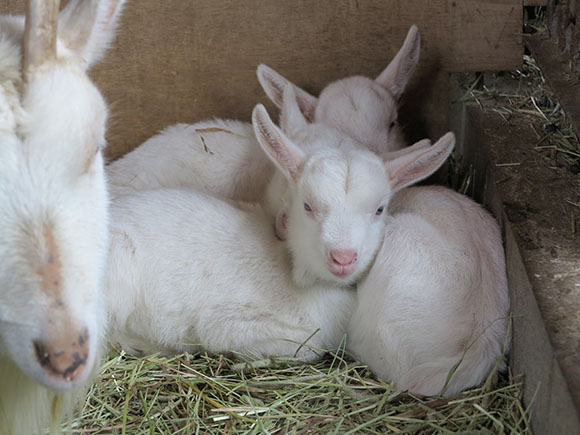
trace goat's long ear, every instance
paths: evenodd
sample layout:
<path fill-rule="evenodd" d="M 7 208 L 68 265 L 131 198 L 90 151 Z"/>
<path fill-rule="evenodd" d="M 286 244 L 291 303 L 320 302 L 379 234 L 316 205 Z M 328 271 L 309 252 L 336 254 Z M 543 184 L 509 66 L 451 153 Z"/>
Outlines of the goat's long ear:
<path fill-rule="evenodd" d="M 422 140 L 413 146 L 421 145 L 417 149 L 395 159 L 387 162 L 385 164 L 393 193 L 405 187 L 415 183 L 427 177 L 435 172 L 446 160 L 454 148 L 455 142 L 455 136 L 452 132 L 448 132 L 433 145 L 426 149 Z"/>
<path fill-rule="evenodd" d="M 305 160 L 305 154 L 284 135 L 284 134 L 272 121 L 263 105 L 259 104 L 254 109 L 252 115 L 252 122 L 255 134 L 264 151 L 289 180 L 296 180 L 299 176 L 303 168 Z"/>
<path fill-rule="evenodd" d="M 294 133 L 307 128 L 308 122 L 298 105 L 294 88 L 291 84 L 287 84 L 284 90 L 283 99 L 283 103 L 280 115 L 280 127 L 284 133 L 293 138 Z"/>
<path fill-rule="evenodd" d="M 429 139 L 423 139 L 410 146 L 404 148 L 396 151 L 388 151 L 381 153 L 380 157 L 385 161 L 391 161 L 396 159 L 407 155 L 411 153 L 419 150 L 423 150 L 429 148 L 432 144 Z"/>
<path fill-rule="evenodd" d="M 401 48 L 393 59 L 385 69 L 375 80 L 379 84 L 389 90 L 396 98 L 400 97 L 412 75 L 419 60 L 421 41 L 419 29 L 416 25 L 412 25 Z"/>
<path fill-rule="evenodd" d="M 30 0 L 27 2 L 22 64 L 22 69 L 25 81 L 33 70 L 46 63 L 56 60 L 57 23 L 60 0 Z"/>
<path fill-rule="evenodd" d="M 72 51 L 84 61 L 86 67 L 89 68 L 104 57 L 106 51 L 113 39 L 125 0 L 71 0 L 61 13 L 59 17 L 59 36 L 67 48 Z"/>
<path fill-rule="evenodd" d="M 289 84 L 293 87 L 297 104 L 307 120 L 312 123 L 314 117 L 314 113 L 318 99 L 294 84 L 266 65 L 260 64 L 257 69 L 257 74 L 259 82 L 267 95 L 276 106 L 281 109 L 284 103 L 284 90 Z"/>

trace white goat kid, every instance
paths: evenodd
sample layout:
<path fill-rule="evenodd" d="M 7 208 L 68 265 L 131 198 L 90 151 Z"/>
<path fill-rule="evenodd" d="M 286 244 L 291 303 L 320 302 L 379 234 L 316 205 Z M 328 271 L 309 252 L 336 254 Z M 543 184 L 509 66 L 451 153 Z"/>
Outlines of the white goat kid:
<path fill-rule="evenodd" d="M 499 228 L 493 217 L 472 200 L 449 189 L 441 187 L 417 187 L 397 193 L 389 210 L 393 218 L 388 224 L 385 238 L 367 278 L 357 284 L 358 305 L 349 328 L 347 346 L 378 375 L 394 382 L 398 388 L 425 395 L 443 394 L 448 396 L 478 384 L 485 378 L 509 347 L 507 326 L 510 307 L 505 266 L 505 257 Z M 357 104 L 351 104 L 350 113 L 348 107 L 338 103 L 349 95 L 350 85 L 341 90 L 334 83 L 327 87 L 333 93 L 322 94 L 314 112 L 323 123 L 337 127 L 345 134 L 356 137 L 367 127 L 371 132 L 376 125 L 374 117 L 358 118 Z M 303 101 L 310 101 L 299 88 L 293 86 L 303 113 L 313 109 Z M 384 102 L 368 100 L 366 110 L 369 114 L 381 112 Z M 283 214 L 284 204 L 280 201 L 273 205 Z M 365 83 L 371 93 L 376 86 L 370 80 Z M 281 220 L 278 216 L 276 229 L 283 235 Z M 384 123 L 383 135 L 388 135 L 390 128 Z M 447 377 L 457 365 L 453 375 L 447 384 Z M 285 96 L 280 104 L 287 104 Z M 334 118 L 329 113 L 340 114 Z"/>
<path fill-rule="evenodd" d="M 390 211 L 394 215 L 387 227 L 385 239 L 367 278 L 359 283 L 357 292 L 359 303 L 349 329 L 347 346 L 378 375 L 395 382 L 398 387 L 419 394 L 432 395 L 441 393 L 448 396 L 478 384 L 484 379 L 509 347 L 507 332 L 509 302 L 504 253 L 499 229 L 492 216 L 469 198 L 442 187 L 418 187 L 405 190 L 395 196 Z M 386 137 L 391 148 L 399 139 L 393 107 L 414 66 L 413 62 L 401 62 L 412 58 L 418 46 L 418 31 L 412 27 L 402 48 L 387 69 L 374 81 L 360 77 L 352 77 L 330 84 L 317 99 L 293 84 L 301 111 L 317 122 L 331 126 L 367 145 L 373 151 L 385 155 L 380 145 Z M 282 89 L 292 84 L 268 67 L 260 66 L 258 76 L 271 99 L 281 108 L 285 103 Z M 278 203 L 279 210 L 284 211 L 283 205 Z M 447 384 L 447 376 L 454 372 Z M 280 234 L 279 218 L 277 228 Z"/>
<path fill-rule="evenodd" d="M 73 395 L 65 392 L 81 385 L 89 378 L 97 359 L 104 329 L 105 315 L 102 290 L 108 243 L 108 202 L 102 154 L 107 109 L 99 92 L 87 77 L 86 69 L 102 56 L 111 39 L 122 1 L 83 2 L 72 0 L 58 17 L 59 1 L 30 1 L 26 21 L 21 17 L 0 17 L 0 253 L 0 434 L 27 434 L 41 431 L 51 420 L 57 425 L 62 409 L 71 404 Z"/>
<path fill-rule="evenodd" d="M 410 388 L 412 392 L 434 394 L 443 391 L 440 374 L 445 372 L 445 376 L 458 361 L 457 354 L 450 353 L 451 348 L 466 350 L 465 343 L 473 343 L 445 391 L 447 395 L 476 384 L 488 373 L 501 355 L 507 328 L 505 321 L 509 308 L 504 255 L 498 228 L 491 217 L 474 202 L 447 188 L 414 188 L 401 194 L 401 205 L 406 201 L 414 205 L 412 220 L 426 219 L 459 223 L 463 239 L 450 239 L 448 245 L 468 253 L 477 253 L 479 258 L 464 259 L 470 266 L 436 268 L 437 257 L 427 255 L 410 260 L 419 262 L 428 273 L 424 277 L 425 282 L 441 282 L 461 269 L 470 285 L 465 291 L 466 299 L 451 300 L 442 293 L 447 306 L 439 312 L 472 312 L 473 328 L 458 334 L 456 326 L 445 329 L 447 318 L 440 317 L 441 325 L 431 325 L 440 335 L 432 335 L 432 342 L 410 340 L 415 336 L 407 330 L 403 337 L 415 344 L 389 354 L 389 358 L 400 358 L 403 362 L 398 372 L 388 362 L 382 369 L 375 357 L 387 358 L 383 354 L 388 351 L 388 330 L 381 327 L 382 321 L 387 326 L 388 318 L 379 317 L 379 310 L 363 311 L 359 309 L 351 327 L 353 333 L 367 330 L 371 324 L 380 329 L 385 337 L 363 341 L 358 347 L 353 338 L 350 346 L 381 375 L 393 380 L 402 388 Z M 418 60 L 420 41 L 418 29 L 412 26 L 400 51 L 384 71 L 374 80 L 361 77 L 351 77 L 328 85 L 318 98 L 310 95 L 267 67 L 258 67 L 258 77 L 270 98 L 281 107 L 285 104 L 284 93 L 289 84 L 293 86 L 297 103 L 307 119 L 335 128 L 365 144 L 368 148 L 387 158 L 385 154 L 403 146 L 396 115 L 396 104 L 412 73 Z M 390 266 L 380 258 L 391 258 L 398 250 L 394 248 L 388 253 L 390 243 L 386 240 L 378 255 L 377 266 L 372 268 L 369 279 L 361 283 L 362 307 L 371 304 L 374 296 L 379 303 L 388 303 L 391 297 L 395 306 L 405 305 L 404 287 L 397 293 L 385 285 L 389 278 Z M 172 152 L 159 152 L 163 134 L 152 139 L 150 148 L 139 148 L 117 163 L 128 167 L 128 180 L 140 173 L 149 175 L 147 167 Z M 234 180 L 250 180 L 245 172 L 249 162 L 259 162 L 253 168 L 262 166 L 248 133 L 244 133 L 250 152 L 244 156 L 247 160 L 235 160 L 240 166 L 216 172 L 220 187 L 209 186 L 214 193 L 227 192 Z M 284 180 L 279 175 L 271 186 L 268 203 L 277 214 L 276 226 L 279 237 L 285 237 L 285 198 L 278 193 Z M 439 287 L 430 293 L 426 290 L 424 303 L 418 303 L 412 316 L 437 320 L 431 301 L 446 288 Z M 157 174 L 171 173 L 164 180 L 140 184 L 138 188 L 145 188 L 174 185 L 173 173 L 177 168 L 161 161 L 156 168 Z M 414 197 L 421 198 L 427 195 L 432 199 L 427 204 L 438 203 L 462 204 L 461 208 L 450 206 L 449 210 L 434 208 L 437 212 L 419 206 Z M 263 179 L 255 178 L 250 183 L 258 183 L 245 191 L 255 192 L 255 199 L 261 199 L 263 185 L 270 177 L 269 169 L 258 174 L 266 174 Z M 201 179 L 213 179 L 211 172 L 217 170 L 204 160 L 202 167 L 195 168 L 195 163 L 188 169 L 202 175 Z M 180 144 L 179 159 L 190 164 L 198 155 L 189 148 L 185 152 Z M 489 303 L 477 305 L 475 313 L 464 301 L 470 297 L 482 297 Z M 200 186 L 196 182 L 189 184 L 192 176 L 185 173 L 178 174 L 179 185 Z M 420 357 L 425 354 L 432 355 L 438 360 L 430 366 Z M 170 137 L 166 147 L 172 149 Z M 433 348 L 440 348 L 440 353 L 433 352 Z M 469 216 L 464 222 L 459 216 Z M 469 222 L 484 222 L 480 226 Z M 489 325 L 482 330 L 478 325 Z M 439 246 L 445 246 L 443 237 Z M 392 211 L 402 210 L 402 205 Z M 357 325 L 362 319 L 367 323 Z M 430 230 L 437 231 L 435 224 Z M 225 141 L 222 146 L 230 148 Z M 413 375 L 420 371 L 421 377 Z M 123 181 L 124 186 L 132 183 Z"/>
<path fill-rule="evenodd" d="M 158 134 L 150 138 L 134 150 L 107 166 L 107 175 L 111 197 L 114 198 L 144 190 L 166 187 L 193 187 L 224 198 L 247 201 L 259 201 L 263 196 L 268 182 L 274 171 L 274 166 L 259 146 L 250 123 L 232 120 L 216 119 L 192 124 L 178 124 L 168 127 Z"/>
<path fill-rule="evenodd" d="M 380 377 L 394 381 L 396 387 L 417 394 L 450 396 L 482 382 L 497 363 L 503 365 L 504 346 L 510 342 L 507 333 L 509 306 L 504 256 L 500 231 L 493 217 L 470 199 L 444 187 L 413 187 L 402 191 L 393 198 L 390 209 L 393 215 L 387 226 L 384 241 L 367 276 L 359 282 L 357 291 L 358 305 L 349 326 L 347 346 Z"/>
<path fill-rule="evenodd" d="M 257 105 L 253 114 L 255 133 L 264 149 L 289 182 L 288 229 L 289 247 L 273 235 L 269 218 L 258 205 L 235 205 L 194 190 L 149 190 L 117 199 L 112 210 L 112 235 L 108 274 L 109 338 L 131 352 L 162 352 L 196 351 L 201 347 L 214 352 L 233 351 L 245 357 L 256 358 L 273 355 L 296 355 L 305 360 L 316 358 L 316 350 L 336 347 L 342 339 L 355 304 L 355 292 L 347 285 L 365 270 L 380 242 L 385 224 L 383 213 L 393 192 L 433 172 L 445 159 L 454 144 L 448 136 L 432 147 L 385 164 L 374 154 L 346 146 L 321 148 L 312 153 L 302 151 L 272 123 L 263 107 Z M 349 263 L 338 266 L 329 261 L 328 247 L 321 242 L 328 237 L 342 239 L 345 234 L 352 236 L 339 249 L 357 251 L 336 253 L 339 258 L 348 257 Z M 326 279 L 315 279 L 322 268 L 326 271 Z M 316 270 L 307 277 L 305 262 Z M 353 140 L 343 136 L 345 143 Z"/>
<path fill-rule="evenodd" d="M 398 103 L 418 63 L 420 52 L 420 34 L 417 26 L 412 25 L 401 48 L 391 62 L 374 80 L 363 76 L 353 76 L 333 82 L 326 86 L 317 98 L 295 85 L 268 66 L 260 64 L 257 71 L 259 81 L 267 95 L 280 109 L 284 106 L 284 90 L 289 85 L 293 87 L 299 107 L 309 122 L 320 123 L 333 127 L 353 138 L 358 142 L 379 155 L 402 149 L 406 146 L 398 120 Z"/>
<path fill-rule="evenodd" d="M 294 86 L 289 84 L 285 89 L 282 99 L 282 105 L 280 117 L 280 126 L 285 135 L 302 149 L 310 153 L 332 153 L 335 149 L 355 154 L 368 155 L 378 158 L 376 154 L 370 152 L 354 139 L 323 123 L 309 123 L 299 106 L 299 101 L 296 97 Z M 288 198 L 293 196 L 290 180 L 278 170 L 271 179 L 262 202 L 268 215 L 275 219 L 275 225 L 276 233 L 280 239 L 285 240 L 287 236 L 286 225 L 287 220 Z M 423 140 L 402 150 L 384 153 L 385 160 L 390 161 L 407 155 L 410 161 L 418 156 L 417 151 L 428 149 L 431 143 L 427 140 Z M 291 239 L 296 240 L 302 238 L 307 239 L 313 235 L 308 231 L 304 232 L 305 228 L 299 227 L 302 234 L 297 234 Z M 344 232 L 344 228 L 330 228 L 325 231 L 330 234 Z M 310 261 L 306 259 L 304 267 L 311 268 Z M 295 268 L 300 269 L 300 265 L 294 264 Z M 348 238 L 347 233 L 342 236 Z M 321 172 L 326 169 L 321 167 Z M 357 174 L 356 170 L 352 170 Z"/>
<path fill-rule="evenodd" d="M 274 166 L 262 151 L 253 133 L 251 124 L 239 121 L 217 119 L 191 125 L 179 124 L 169 127 L 146 141 L 137 148 L 120 159 L 110 164 L 107 169 L 111 195 L 116 197 L 144 190 L 165 187 L 194 187 L 224 198 L 249 201 L 261 201 L 270 178 L 274 172 Z M 329 84 L 317 99 L 291 83 L 273 70 L 263 65 L 258 67 L 258 78 L 267 94 L 281 108 L 284 89 L 288 84 L 293 86 L 301 109 L 309 121 L 314 120 L 342 130 L 342 126 L 365 125 L 349 135 L 365 146 L 381 155 L 386 152 L 398 150 L 405 146 L 397 119 L 397 103 L 418 61 L 420 49 L 420 39 L 418 27 L 412 26 L 402 47 L 393 60 L 375 80 L 359 77 L 352 77 Z M 357 110 L 353 111 L 353 103 Z"/>
<path fill-rule="evenodd" d="M 508 325 L 509 303 L 504 253 L 499 228 L 493 217 L 472 200 L 449 189 L 438 187 L 415 187 L 395 195 L 391 209 L 393 220 L 388 223 L 385 239 L 367 278 L 359 283 L 357 292 L 359 303 L 349 329 L 348 347 L 377 374 L 414 393 L 429 395 L 441 393 L 448 396 L 480 383 L 509 348 Z M 281 108 L 285 103 L 284 88 L 293 85 L 301 111 L 315 121 L 333 127 L 365 144 L 379 154 L 386 155 L 380 144 L 388 143 L 391 151 L 401 138 L 397 130 L 395 103 L 411 74 L 415 64 L 412 60 L 418 55 L 419 35 L 414 25 L 397 56 L 375 81 L 361 77 L 353 77 L 329 84 L 317 99 L 291 83 L 263 64 L 258 70 L 260 82 L 272 100 Z M 447 377 L 457 364 L 456 370 L 446 385 Z M 284 206 L 279 202 L 277 206 L 282 214 Z M 278 218 L 277 227 L 279 234 L 281 225 Z"/>

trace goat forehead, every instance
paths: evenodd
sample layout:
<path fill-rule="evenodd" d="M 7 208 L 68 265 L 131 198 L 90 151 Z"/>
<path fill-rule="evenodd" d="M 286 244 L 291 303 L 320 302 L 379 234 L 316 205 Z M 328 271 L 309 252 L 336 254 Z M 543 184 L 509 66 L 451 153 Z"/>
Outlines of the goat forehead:
<path fill-rule="evenodd" d="M 100 93 L 87 77 L 79 72 L 65 67 L 58 67 L 32 82 L 22 105 L 26 111 L 26 116 L 19 126 L 19 133 L 23 139 L 24 151 L 34 166 L 48 166 L 56 168 L 68 176 L 79 177 L 88 172 L 99 150 L 104 144 L 104 135 L 107 111 L 104 101 Z"/>
<path fill-rule="evenodd" d="M 371 202 L 373 207 L 375 202 L 382 201 L 388 194 L 389 189 L 386 171 L 379 158 L 364 150 L 348 151 L 332 150 L 334 152 L 316 156 L 309 161 L 302 180 L 302 187 L 305 196 L 311 200 L 316 200 L 329 206 L 338 203 L 349 204 L 356 207 L 360 206 L 367 207 Z"/>
<path fill-rule="evenodd" d="M 352 139 L 335 129 L 327 125 L 320 123 L 310 123 L 304 128 L 292 131 L 286 133 L 294 142 L 298 144 L 303 151 L 315 158 L 322 151 L 335 148 L 353 147 Z"/>
<path fill-rule="evenodd" d="M 351 77 L 331 84 L 321 93 L 315 116 L 320 118 L 335 117 L 358 114 L 362 117 L 370 117 L 370 119 L 381 117 L 389 117 L 393 114 L 396 114 L 396 103 L 389 91 L 377 83 L 373 80 L 363 77 Z M 326 119 L 318 119 L 317 120 L 323 121 Z"/>
<path fill-rule="evenodd" d="M 12 158 L 0 162 L 0 237 L 0 244 L 5 245 L 11 244 L 17 247 L 18 243 L 39 243 L 45 239 L 43 235 L 45 227 L 57 228 L 61 232 L 59 237 L 53 237 L 57 242 L 64 237 L 71 246 L 81 245 L 81 239 L 88 237 L 99 237 L 98 229 L 91 227 L 85 227 L 79 222 L 91 222 L 97 219 L 106 217 L 106 189 L 104 177 L 98 167 L 89 174 L 79 177 L 71 176 L 71 171 L 61 168 L 57 160 L 28 159 L 21 143 L 17 153 L 13 153 Z M 73 231 L 61 231 L 72 226 L 81 225 L 80 234 Z"/>
<path fill-rule="evenodd" d="M 313 190 L 317 187 L 324 189 L 333 189 L 340 190 L 340 187 L 344 185 L 344 181 L 348 176 L 350 166 L 348 161 L 335 152 L 328 151 L 314 156 L 310 158 L 303 174 L 302 181 L 305 186 L 310 186 Z"/>

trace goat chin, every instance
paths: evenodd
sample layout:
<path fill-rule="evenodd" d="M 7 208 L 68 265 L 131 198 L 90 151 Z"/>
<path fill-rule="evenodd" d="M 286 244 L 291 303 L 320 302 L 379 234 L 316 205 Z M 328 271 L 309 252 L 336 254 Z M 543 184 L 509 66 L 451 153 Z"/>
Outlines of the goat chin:
<path fill-rule="evenodd" d="M 63 392 L 56 392 L 42 386 L 27 376 L 9 360 L 0 360 L 0 411 L 0 433 L 4 435 L 37 434 L 43 433 L 47 428 L 47 422 L 49 422 L 51 433 L 61 433 L 60 424 L 66 417 L 71 415 L 77 398 L 81 397 L 84 390 L 80 389 Z"/>
<path fill-rule="evenodd" d="M 92 380 L 95 379 L 100 370 L 101 355 L 99 352 L 96 357 L 94 366 L 89 376 L 89 381 L 75 388 L 64 391 L 54 391 L 43 386 L 23 373 L 11 360 L 0 358 L 0 413 L 0 435 L 17 435 L 42 434 L 49 430 L 51 434 L 61 434 L 63 426 L 70 422 L 74 414 L 82 404 L 82 399 L 86 396 Z"/>

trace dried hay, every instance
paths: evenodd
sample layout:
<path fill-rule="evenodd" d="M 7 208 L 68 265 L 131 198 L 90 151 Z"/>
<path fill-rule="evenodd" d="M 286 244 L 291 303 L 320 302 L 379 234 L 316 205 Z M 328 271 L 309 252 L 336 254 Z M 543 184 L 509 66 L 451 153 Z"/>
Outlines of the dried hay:
<path fill-rule="evenodd" d="M 515 117 L 524 117 L 537 138 L 534 148 L 539 151 L 546 150 L 552 150 L 549 154 L 553 164 L 567 166 L 572 173 L 580 173 L 580 142 L 572 124 L 560 104 L 555 98 L 534 58 L 529 55 L 525 55 L 522 69 L 507 73 L 517 80 L 518 86 L 511 89 L 499 89 L 493 86 L 486 85 L 484 81 L 493 81 L 492 75 L 478 74 L 474 81 L 467 87 L 462 101 L 475 101 L 483 107 L 482 101 L 491 100 L 495 103 L 486 109 L 499 114 L 508 126 Z"/>
<path fill-rule="evenodd" d="M 514 380 L 508 375 L 492 373 L 483 386 L 471 390 L 451 399 L 417 397 L 407 393 L 394 390 L 392 385 L 374 377 L 364 365 L 353 360 L 342 350 L 329 354 L 319 362 L 307 364 L 291 359 L 273 359 L 241 364 L 223 356 L 212 356 L 202 353 L 194 355 L 186 354 L 168 358 L 155 355 L 139 358 L 115 350 L 109 356 L 91 389 L 78 417 L 64 428 L 65 433 L 86 434 L 121 434 L 258 433 L 422 433 L 427 434 L 456 432 L 467 433 L 530 433 L 529 416 L 521 401 L 521 380 Z"/>

